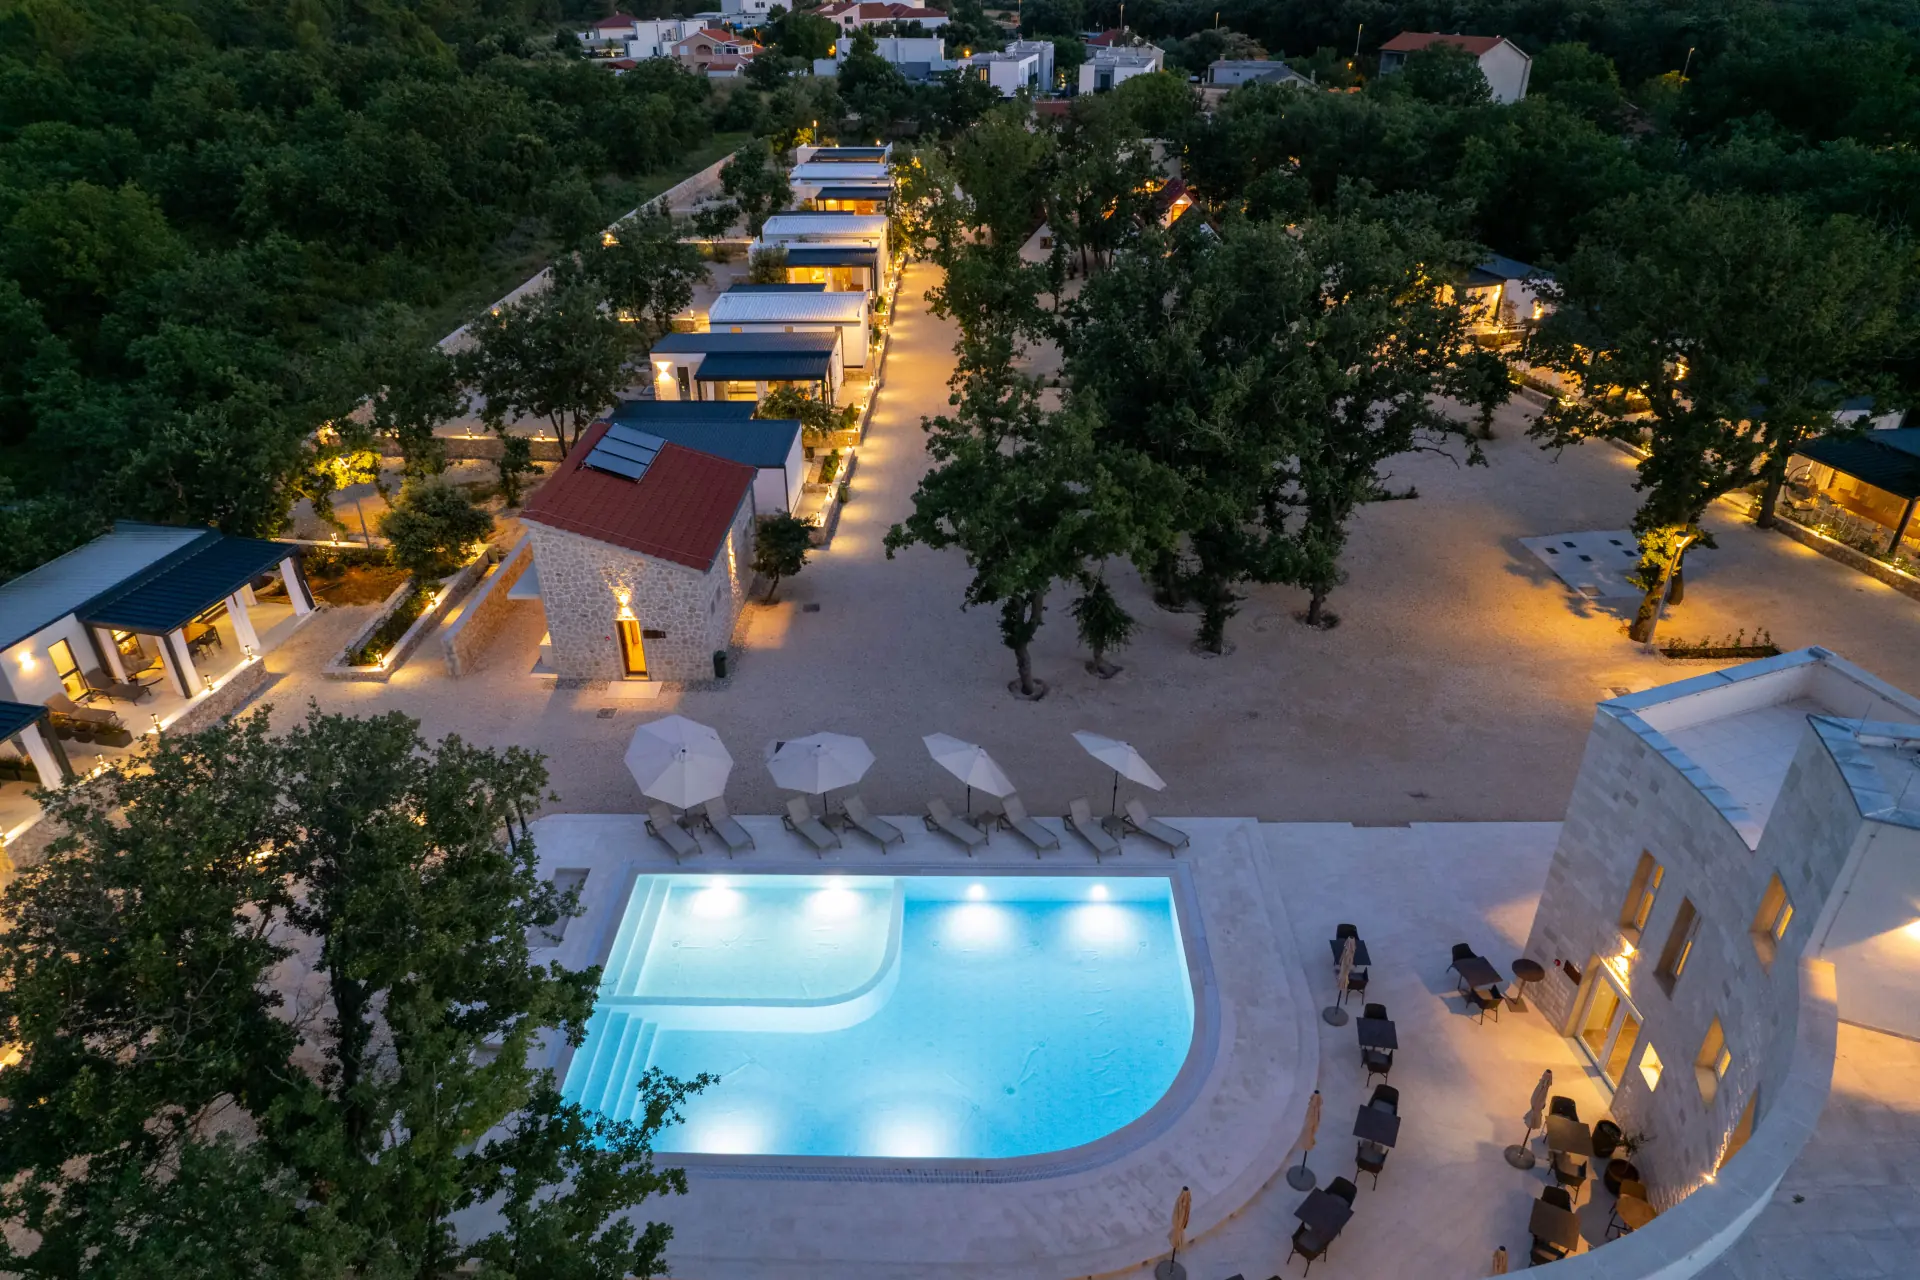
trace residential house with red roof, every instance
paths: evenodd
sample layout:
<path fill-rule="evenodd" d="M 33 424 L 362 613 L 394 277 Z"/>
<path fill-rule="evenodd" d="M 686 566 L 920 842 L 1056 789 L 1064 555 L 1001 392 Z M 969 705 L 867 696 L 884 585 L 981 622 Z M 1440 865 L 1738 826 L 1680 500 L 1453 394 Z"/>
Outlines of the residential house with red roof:
<path fill-rule="evenodd" d="M 1531 58 L 1502 36 L 1483 37 L 1456 34 L 1403 32 L 1380 47 L 1380 71 L 1382 75 L 1400 72 L 1411 54 L 1440 45 L 1457 47 L 1474 55 L 1488 83 L 1493 101 L 1504 104 L 1517 102 L 1526 96 L 1530 72 Z"/>
<path fill-rule="evenodd" d="M 747 66 L 762 50 L 762 46 L 750 38 L 710 27 L 702 27 L 672 45 L 670 55 L 688 69 L 712 78 L 733 78 L 743 74 Z"/>
<path fill-rule="evenodd" d="M 848 35 L 859 28 L 895 23 L 904 24 L 917 22 L 927 31 L 933 31 L 948 24 L 948 15 L 943 11 L 900 3 L 879 3 L 856 0 L 842 0 L 821 7 L 816 14 L 834 22 Z"/>
<path fill-rule="evenodd" d="M 533 567 L 549 628 L 542 659 L 561 680 L 687 680 L 713 677 L 716 653 L 726 651 L 751 575 L 754 467 L 671 442 L 633 423 L 596 423 L 552 476 L 538 488 L 522 513 L 532 542 Z"/>

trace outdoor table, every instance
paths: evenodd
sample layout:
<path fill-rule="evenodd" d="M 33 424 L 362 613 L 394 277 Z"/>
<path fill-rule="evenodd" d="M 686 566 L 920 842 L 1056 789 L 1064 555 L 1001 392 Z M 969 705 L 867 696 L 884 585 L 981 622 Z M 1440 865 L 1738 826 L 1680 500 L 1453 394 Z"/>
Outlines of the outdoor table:
<path fill-rule="evenodd" d="M 1359 1110 L 1353 1132 L 1354 1136 L 1387 1148 L 1395 1147 L 1401 1117 L 1394 1113 L 1363 1105 Z"/>
<path fill-rule="evenodd" d="M 1594 1156 L 1591 1140 L 1591 1131 L 1586 1124 L 1563 1116 L 1549 1115 L 1546 1121 L 1546 1144 L 1549 1152 L 1558 1152 L 1591 1160 Z"/>
<path fill-rule="evenodd" d="M 1359 1045 L 1363 1048 L 1373 1048 L 1391 1051 L 1397 1049 L 1397 1034 L 1394 1022 L 1388 1019 L 1362 1017 L 1356 1021 Z"/>
<path fill-rule="evenodd" d="M 1624 1195 L 1617 1200 L 1614 1211 L 1615 1215 L 1623 1225 L 1622 1231 L 1631 1232 L 1645 1226 L 1655 1218 L 1656 1212 L 1648 1202 L 1638 1196 Z"/>
<path fill-rule="evenodd" d="M 1478 990 L 1497 986 L 1502 980 L 1498 970 L 1484 957 L 1475 956 L 1463 959 L 1455 963 L 1454 967 L 1459 976 L 1469 987 Z"/>
<path fill-rule="evenodd" d="M 1370 957 L 1367 946 L 1364 941 L 1356 938 L 1355 943 L 1354 968 L 1365 968 L 1370 966 Z M 1328 940 L 1334 965 L 1339 963 L 1340 956 L 1345 939 Z"/>
<path fill-rule="evenodd" d="M 1518 985 L 1515 993 L 1509 1006 L 1517 1011 L 1526 1011 L 1527 1007 L 1524 997 L 1525 988 L 1544 979 L 1546 969 L 1538 962 L 1524 957 L 1513 961 L 1512 970 Z"/>
<path fill-rule="evenodd" d="M 1353 1208 L 1344 1200 L 1323 1189 L 1315 1188 L 1295 1211 L 1294 1216 L 1307 1225 L 1325 1242 L 1334 1239 L 1353 1214 Z"/>
<path fill-rule="evenodd" d="M 1564 1249 L 1570 1254 L 1578 1248 L 1581 1238 L 1580 1223 L 1577 1211 L 1566 1210 L 1542 1200 L 1535 1200 L 1530 1217 L 1529 1230 L 1533 1236 Z"/>

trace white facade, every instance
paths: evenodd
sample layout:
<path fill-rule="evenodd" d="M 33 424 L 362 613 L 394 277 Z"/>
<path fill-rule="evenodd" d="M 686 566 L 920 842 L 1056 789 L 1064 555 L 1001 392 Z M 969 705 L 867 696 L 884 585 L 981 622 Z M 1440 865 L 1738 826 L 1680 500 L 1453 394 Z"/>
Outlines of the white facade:
<path fill-rule="evenodd" d="M 937 36 L 908 37 L 900 36 L 880 36 L 875 39 L 877 56 L 891 65 L 926 64 L 930 73 L 950 70 L 955 65 L 947 60 L 944 38 Z M 813 60 L 814 75 L 835 75 L 851 51 L 851 42 L 843 40 L 836 45 L 833 57 Z"/>
<path fill-rule="evenodd" d="M 868 294 L 858 291 L 834 292 L 727 292 L 716 298 L 709 311 L 709 327 L 712 332 L 754 333 L 805 332 L 833 329 L 840 333 L 842 356 L 848 368 L 865 368 L 869 343 Z"/>
<path fill-rule="evenodd" d="M 634 24 L 634 31 L 626 46 L 626 56 L 637 60 L 655 57 L 672 57 L 674 45 L 699 29 L 700 25 L 696 20 L 688 18 L 640 20 Z"/>
<path fill-rule="evenodd" d="M 1081 65 L 1078 75 L 1078 91 L 1083 94 L 1109 91 L 1135 76 L 1161 71 L 1164 65 L 1164 52 L 1157 47 L 1146 45 L 1117 48 L 1091 48 L 1087 61 Z"/>
<path fill-rule="evenodd" d="M 754 19 L 763 19 L 767 17 L 773 0 L 722 0 L 722 13 L 730 17 L 738 16 Z"/>
<path fill-rule="evenodd" d="M 810 244 L 856 245 L 878 249 L 881 269 L 885 271 L 888 265 L 887 220 L 886 216 L 836 213 L 784 213 L 768 219 L 754 248 Z M 852 168 L 861 166 L 801 166 L 801 168 Z M 817 181 L 824 175 L 813 174 L 800 180 Z"/>
<path fill-rule="evenodd" d="M 1014 97 L 1022 88 L 1038 94 L 1050 91 L 1054 83 L 1054 45 L 1049 41 L 1013 41 L 1003 50 L 977 53 L 964 62 L 970 73 L 987 82 L 1004 97 Z"/>

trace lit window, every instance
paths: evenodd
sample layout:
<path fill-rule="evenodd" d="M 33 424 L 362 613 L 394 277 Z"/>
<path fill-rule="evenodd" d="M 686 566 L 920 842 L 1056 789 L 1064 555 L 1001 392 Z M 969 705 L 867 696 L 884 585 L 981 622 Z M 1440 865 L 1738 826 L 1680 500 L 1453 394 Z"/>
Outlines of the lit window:
<path fill-rule="evenodd" d="M 1631 941 L 1638 944 L 1664 875 L 1663 869 L 1650 853 L 1643 851 L 1638 861 L 1623 904 L 1619 919 L 1620 930 Z"/>
<path fill-rule="evenodd" d="M 1711 1105 L 1732 1063 L 1731 1053 L 1727 1047 L 1721 1022 L 1717 1017 L 1711 1022 L 1696 1059 L 1696 1076 L 1703 1100 Z"/>
<path fill-rule="evenodd" d="M 1764 965 L 1770 967 L 1793 916 L 1793 908 L 1779 875 L 1775 874 L 1770 879 L 1750 928 L 1750 934 L 1757 953 Z"/>
<path fill-rule="evenodd" d="M 1650 1091 L 1657 1088 L 1663 1071 L 1663 1064 L 1654 1048 L 1649 1043 L 1642 1054 L 1639 1069 Z"/>
<path fill-rule="evenodd" d="M 1750 1095 L 1733 1130 L 1729 1135 L 1722 1149 L 1715 1170 L 1716 1174 L 1735 1155 L 1741 1150 L 1750 1138 L 1755 1118 L 1758 1091 Z"/>

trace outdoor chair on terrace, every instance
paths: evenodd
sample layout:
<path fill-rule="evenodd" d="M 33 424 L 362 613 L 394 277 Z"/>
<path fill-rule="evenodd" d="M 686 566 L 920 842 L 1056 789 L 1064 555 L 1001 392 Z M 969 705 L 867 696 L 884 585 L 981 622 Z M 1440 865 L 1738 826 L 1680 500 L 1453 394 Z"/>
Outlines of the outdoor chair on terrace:
<path fill-rule="evenodd" d="M 1057 850 L 1061 846 L 1058 838 L 1031 817 L 1017 793 L 1012 793 L 1001 800 L 1002 812 L 999 820 L 1002 825 L 1016 832 L 1034 847 L 1038 859 L 1041 850 Z"/>
<path fill-rule="evenodd" d="M 1296 1254 L 1306 1259 L 1306 1265 L 1302 1272 L 1303 1276 L 1310 1272 L 1311 1263 L 1324 1255 L 1330 1242 L 1323 1239 L 1309 1225 L 1303 1224 L 1293 1233 L 1290 1252 L 1286 1261 L 1290 1262 Z"/>
<path fill-rule="evenodd" d="M 1499 1010 L 1502 1002 L 1497 994 L 1484 994 L 1474 989 L 1464 989 L 1461 993 L 1465 1007 L 1470 1012 L 1477 1011 L 1479 1021 L 1483 1026 L 1489 1011 L 1494 1012 L 1495 1020 L 1499 1021 Z"/>
<path fill-rule="evenodd" d="M 1354 1204 L 1357 1194 L 1357 1186 L 1352 1182 L 1342 1177 L 1336 1177 L 1329 1182 L 1327 1189 L 1328 1193 L 1343 1199 L 1350 1207 Z"/>
<path fill-rule="evenodd" d="M 876 840 L 882 846 L 883 854 L 888 844 L 896 842 L 905 843 L 905 835 L 899 828 L 887 821 L 872 815 L 859 795 L 851 794 L 846 797 L 843 806 L 848 820 L 865 834 Z"/>
<path fill-rule="evenodd" d="M 85 680 L 91 692 L 112 701 L 137 702 L 151 695 L 151 690 L 146 686 L 129 682 L 115 681 L 98 669 L 85 672 Z"/>
<path fill-rule="evenodd" d="M 795 796 L 789 800 L 786 813 L 783 817 L 783 826 L 803 837 L 814 847 L 817 857 L 822 857 L 826 849 L 841 847 L 841 839 L 815 817 L 807 800 L 801 796 Z"/>
<path fill-rule="evenodd" d="M 1357 927 L 1350 923 L 1341 923 L 1337 925 L 1333 941 L 1337 944 L 1343 943 L 1348 938 L 1354 939 L 1358 948 L 1360 939 Z M 1336 946 L 1331 966 L 1337 970 L 1339 963 L 1338 947 Z"/>
<path fill-rule="evenodd" d="M 704 803 L 700 824 L 726 844 L 729 859 L 735 852 L 754 849 L 754 842 L 751 836 L 741 824 L 731 816 L 722 797 L 716 797 Z"/>
<path fill-rule="evenodd" d="M 1559 1095 L 1550 1097 L 1549 1106 L 1549 1115 L 1558 1116 L 1577 1122 L 1579 1120 L 1576 1101 L 1570 1097 Z"/>
<path fill-rule="evenodd" d="M 1368 1104 L 1371 1108 L 1398 1114 L 1399 1095 L 1396 1087 L 1383 1084 L 1376 1086 Z"/>
<path fill-rule="evenodd" d="M 1377 1190 L 1379 1175 L 1384 1169 L 1388 1153 L 1388 1149 L 1375 1143 L 1362 1140 L 1357 1144 L 1356 1157 L 1356 1180 L 1359 1173 L 1363 1172 L 1371 1175 Z"/>
<path fill-rule="evenodd" d="M 988 836 L 970 822 L 954 814 L 943 800 L 935 798 L 929 800 L 924 818 L 925 825 L 929 831 L 938 830 L 960 842 L 971 857 L 975 848 L 987 844 Z"/>
<path fill-rule="evenodd" d="M 80 707 L 64 694 L 55 694 L 47 698 L 44 704 L 57 715 L 64 716 L 74 721 L 102 728 L 113 729 L 124 728 L 123 723 L 117 713 L 105 710 Z"/>
<path fill-rule="evenodd" d="M 697 855 L 701 850 L 697 842 L 682 826 L 671 810 L 664 803 L 650 806 L 646 820 L 646 825 L 648 832 L 667 845 L 677 865 L 685 856 Z"/>
<path fill-rule="evenodd" d="M 1132 798 L 1125 807 L 1124 825 L 1126 829 L 1146 836 L 1165 846 L 1170 853 L 1189 844 L 1190 840 L 1187 834 L 1150 816 L 1139 798 Z"/>
<path fill-rule="evenodd" d="M 1576 1191 L 1586 1183 L 1588 1176 L 1588 1162 L 1583 1158 L 1563 1152 L 1554 1152 L 1551 1159 L 1552 1171 L 1556 1182 L 1560 1187 L 1569 1188 Z"/>
<path fill-rule="evenodd" d="M 1096 855 L 1097 863 L 1104 854 L 1119 855 L 1122 851 L 1119 842 L 1105 830 L 1093 816 L 1088 801 L 1083 798 L 1074 800 L 1071 804 L 1069 813 L 1064 820 L 1068 826 L 1091 845 Z"/>
<path fill-rule="evenodd" d="M 1451 961 L 1448 967 L 1450 971 L 1456 971 L 1458 983 L 1464 984 L 1464 979 L 1459 977 L 1457 973 L 1457 967 L 1460 962 L 1477 956 L 1470 944 L 1462 943 L 1457 943 L 1452 946 Z"/>
<path fill-rule="evenodd" d="M 1534 1235 L 1530 1257 L 1530 1265 L 1543 1265 L 1568 1257 L 1568 1249 Z M 1553 1186 L 1542 1189 L 1540 1196 L 1541 1201 L 1570 1212 L 1574 1211 L 1571 1198 L 1564 1188 Z"/>

